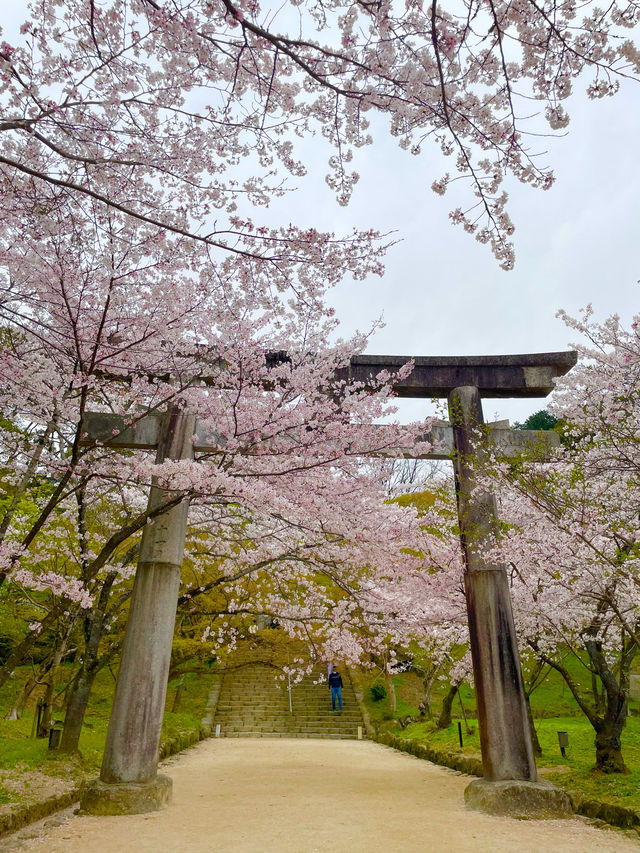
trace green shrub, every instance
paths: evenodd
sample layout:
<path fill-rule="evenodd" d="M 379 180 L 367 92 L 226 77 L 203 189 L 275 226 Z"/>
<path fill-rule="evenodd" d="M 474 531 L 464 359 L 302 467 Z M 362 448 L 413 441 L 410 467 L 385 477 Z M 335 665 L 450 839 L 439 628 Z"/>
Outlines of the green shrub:
<path fill-rule="evenodd" d="M 0 635 L 0 665 L 4 664 L 6 660 L 10 657 L 14 647 L 14 643 L 11 637 L 7 635 Z"/>
<path fill-rule="evenodd" d="M 387 697 L 387 692 L 385 686 L 379 682 L 375 682 L 369 689 L 369 693 L 371 698 L 373 702 L 378 702 L 382 700 Z"/>

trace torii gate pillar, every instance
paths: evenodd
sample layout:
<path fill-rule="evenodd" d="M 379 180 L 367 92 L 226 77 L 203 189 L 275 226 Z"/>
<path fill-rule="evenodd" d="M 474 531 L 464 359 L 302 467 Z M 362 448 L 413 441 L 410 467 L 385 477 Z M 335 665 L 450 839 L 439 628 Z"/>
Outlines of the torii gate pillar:
<path fill-rule="evenodd" d="M 482 461 L 482 440 L 483 416 L 480 392 L 476 386 L 462 386 L 452 390 L 448 398 L 449 414 L 454 436 L 454 465 L 460 534 L 465 567 L 464 580 L 484 777 L 471 783 L 465 791 L 465 801 L 472 807 L 491 812 L 523 817 L 570 814 L 571 808 L 566 794 L 547 782 L 538 782 L 530 732 L 506 567 L 502 564 L 489 561 L 484 552 L 496 542 L 497 520 L 495 497 L 489 492 L 477 492 L 474 466 Z"/>
<path fill-rule="evenodd" d="M 546 397 L 552 390 L 556 378 L 565 374 L 576 362 L 578 353 L 571 352 L 477 356 L 417 357 L 363 355 L 352 358 L 349 368 L 341 372 L 368 387 L 379 371 L 384 370 L 393 376 L 410 361 L 414 362 L 412 371 L 394 383 L 394 395 L 408 398 L 448 398 L 453 438 L 452 447 L 455 470 L 460 530 L 465 563 L 465 585 L 483 764 L 484 778 L 470 783 L 465 792 L 465 800 L 470 805 L 481 810 L 518 817 L 561 816 L 570 812 L 569 798 L 551 784 L 537 780 L 512 613 L 506 567 L 489 562 L 484 555 L 486 546 L 494 543 L 497 526 L 495 502 L 491 494 L 475 494 L 474 464 L 482 460 L 483 442 L 475 438 L 483 423 L 481 397 L 506 398 Z"/>
<path fill-rule="evenodd" d="M 490 493 L 475 494 L 474 462 L 481 462 L 477 436 L 483 425 L 481 397 L 477 388 L 467 386 L 454 389 L 449 396 L 449 413 L 454 435 L 454 465 L 460 534 L 465 566 L 465 589 L 484 774 L 484 778 L 493 781 L 506 779 L 536 781 L 537 775 L 528 724 L 523 684 L 506 569 L 504 565 L 486 561 L 483 551 L 495 543 L 497 524 L 495 497 Z"/>
<path fill-rule="evenodd" d="M 100 778 L 86 786 L 80 808 L 94 814 L 128 814 L 154 811 L 169 803 L 173 783 L 169 777 L 157 773 L 158 753 L 166 695 L 174 627 L 187 524 L 188 502 L 184 500 L 157 517 L 144 528 L 121 661 L 107 737 Z M 195 417 L 174 408 L 162 416 L 156 461 L 191 458 Z M 171 497 L 153 478 L 148 502 L 148 513 L 166 502 Z"/>

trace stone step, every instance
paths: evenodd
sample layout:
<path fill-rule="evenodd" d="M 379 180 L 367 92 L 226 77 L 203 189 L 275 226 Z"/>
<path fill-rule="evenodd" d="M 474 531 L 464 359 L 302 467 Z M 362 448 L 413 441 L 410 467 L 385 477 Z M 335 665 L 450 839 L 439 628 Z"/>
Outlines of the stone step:
<path fill-rule="evenodd" d="M 286 717 L 277 718 L 266 716 L 250 716 L 238 714 L 231 716 L 221 716 L 216 718 L 217 722 L 228 725 L 235 724 L 249 725 L 250 724 L 268 724 L 272 725 L 306 727 L 322 725 L 356 725 L 361 723 L 360 718 L 355 716 L 338 718 L 337 720 L 331 717 L 299 720 L 301 719 Z"/>
<path fill-rule="evenodd" d="M 273 731 L 283 733 L 296 733 L 300 734 L 309 733 L 316 733 L 321 734 L 325 733 L 344 734 L 342 733 L 357 735 L 358 726 L 339 727 L 327 726 L 317 726 L 305 728 L 293 727 L 273 727 L 266 725 L 232 725 L 225 727 L 221 727 L 221 733 L 237 731 L 249 732 L 256 731 L 267 733 Z"/>
<path fill-rule="evenodd" d="M 302 736 L 306 734 L 311 735 L 343 735 L 356 737 L 358 733 L 358 726 L 348 726 L 344 728 L 336 728 L 332 726 L 314 726 L 313 728 L 305 729 L 292 728 L 288 729 L 279 729 L 268 726 L 230 726 L 226 728 L 220 728 L 220 733 L 223 737 L 234 732 L 260 732 L 263 734 L 268 734 L 272 732 L 284 735 L 292 734 Z"/>
<path fill-rule="evenodd" d="M 239 729 L 244 729 L 248 730 L 252 729 L 265 730 L 270 729 L 284 731 L 346 731 L 357 730 L 357 725 L 353 723 L 347 725 L 317 724 L 310 724 L 305 726 L 293 725 L 283 725 L 269 721 L 263 722 L 254 722 L 233 721 L 226 723 L 219 723 L 224 730 Z"/>
<path fill-rule="evenodd" d="M 338 710 L 334 711 L 329 708 L 325 709 L 298 711 L 294 709 L 292 713 L 287 709 L 280 710 L 271 708 L 262 708 L 254 706 L 248 707 L 239 704 L 233 708 L 223 709 L 219 709 L 218 716 L 225 717 L 233 716 L 237 714 L 242 714 L 246 716 L 252 716 L 280 718 L 313 719 L 323 718 L 330 719 Z M 341 714 L 346 718 L 352 717 L 356 719 L 360 717 L 359 711 L 349 708 L 343 707 Z"/>
<path fill-rule="evenodd" d="M 281 739 L 294 738 L 325 739 L 357 739 L 357 734 L 350 735 L 327 733 L 293 733 L 289 734 L 254 732 L 247 733 L 241 732 L 227 733 L 225 736 L 231 738 L 283 738 Z"/>
<path fill-rule="evenodd" d="M 220 703 L 218 707 L 220 711 L 228 712 L 233 711 L 238 708 L 245 708 L 250 711 L 255 710 L 270 712 L 280 714 L 284 713 L 305 714 L 316 714 L 331 713 L 331 705 L 330 700 L 316 704 L 295 702 L 290 709 L 288 702 L 286 705 L 277 705 L 274 703 L 259 703 L 252 701 L 245 701 L 238 699 L 237 701 Z M 356 703 L 346 700 L 343 696 L 343 711 L 348 711 L 352 713 L 359 713 Z"/>
<path fill-rule="evenodd" d="M 300 721 L 288 718 L 281 719 L 263 718 L 258 717 L 246 718 L 238 716 L 233 718 L 221 718 L 220 722 L 229 725 L 273 725 L 295 727 L 299 728 L 322 727 L 329 727 L 333 726 L 342 727 L 358 724 L 357 718 L 312 720 Z"/>
<path fill-rule="evenodd" d="M 221 735 L 228 737 L 303 737 L 341 739 L 356 739 L 359 727 L 363 731 L 362 720 L 351 685 L 345 676 L 343 690 L 343 710 L 334 712 L 330 705 L 330 694 L 326 681 L 326 670 L 305 677 L 301 682 L 291 685 L 292 713 L 289 709 L 288 684 L 276 678 L 274 669 L 264 665 L 252 664 L 239 669 L 229 670 L 225 675 L 220 692 L 214 723 L 220 726 Z"/>

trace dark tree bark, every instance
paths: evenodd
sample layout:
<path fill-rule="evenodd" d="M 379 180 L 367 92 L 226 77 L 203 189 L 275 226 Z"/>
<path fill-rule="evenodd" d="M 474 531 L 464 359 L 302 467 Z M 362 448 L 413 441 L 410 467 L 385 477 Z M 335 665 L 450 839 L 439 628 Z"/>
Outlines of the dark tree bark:
<path fill-rule="evenodd" d="M 542 756 L 542 750 L 534 723 L 533 717 L 530 704 L 530 693 L 525 690 L 525 700 L 528 720 L 534 754 L 534 755 L 538 757 Z"/>
<path fill-rule="evenodd" d="M 603 773 L 629 773 L 623 758 L 620 738 L 626 719 L 626 707 L 623 715 L 618 713 L 613 719 L 607 717 L 596 730 L 595 744 L 596 750 L 596 765 L 595 769 Z"/>
<path fill-rule="evenodd" d="M 604 690 L 599 690 L 598 685 L 598 678 L 596 672 L 592 670 L 591 677 L 591 685 L 595 708 L 597 713 L 601 715 L 605 713 L 605 695 Z"/>
<path fill-rule="evenodd" d="M 100 660 L 99 655 L 99 648 L 107 620 L 107 607 L 112 586 L 117 576 L 117 572 L 109 572 L 106 577 L 90 612 L 85 618 L 84 623 L 85 646 L 80 667 L 73 681 L 68 697 L 63 730 L 59 749 L 64 752 L 73 752 L 77 751 L 84 718 L 90 694 L 95 677 L 101 668 L 113 657 L 114 650 Z"/>
<path fill-rule="evenodd" d="M 620 736 L 626 723 L 630 667 L 636 652 L 635 644 L 626 642 L 623 636 L 619 673 L 617 678 L 604 656 L 601 642 L 589 639 L 585 644 L 592 665 L 600 679 L 603 686 L 604 713 L 597 714 L 594 726 L 596 734 L 595 742 L 596 750 L 596 770 L 606 773 L 629 773 L 622 755 Z"/>
<path fill-rule="evenodd" d="M 443 699 L 441 712 L 436 724 L 438 729 L 446 729 L 451 725 L 452 717 L 452 707 L 460 682 L 458 681 L 451 684 L 448 691 Z"/>
<path fill-rule="evenodd" d="M 82 666 L 76 675 L 73 684 L 65 715 L 64 726 L 59 749 L 63 752 L 73 752 L 77 750 L 88 701 L 97 670 Z"/>
<path fill-rule="evenodd" d="M 605 773 L 628 773 L 621 749 L 621 734 L 626 722 L 630 671 L 633 660 L 638 650 L 634 640 L 623 633 L 617 663 L 615 670 L 609 663 L 602 650 L 602 641 L 593 638 L 597 631 L 597 621 L 592 627 L 583 643 L 588 655 L 592 671 L 598 676 L 601 682 L 603 695 L 600 705 L 602 709 L 600 713 L 591 692 L 592 702 L 589 702 L 588 696 L 574 680 L 564 665 L 541 653 L 535 642 L 530 642 L 530 646 L 536 651 L 541 659 L 561 675 L 595 732 L 596 761 L 593 771 Z"/>

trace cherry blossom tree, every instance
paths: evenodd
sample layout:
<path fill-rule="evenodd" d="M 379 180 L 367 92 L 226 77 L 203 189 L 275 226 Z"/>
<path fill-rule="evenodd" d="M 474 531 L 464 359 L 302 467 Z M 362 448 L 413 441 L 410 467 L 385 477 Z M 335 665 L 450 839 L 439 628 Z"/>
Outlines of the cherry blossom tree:
<path fill-rule="evenodd" d="M 382 572 L 401 573 L 401 564 L 417 559 L 401 553 L 401 542 L 414 547 L 420 533 L 409 512 L 384 504 L 385 486 L 377 470 L 362 465 L 362 456 L 410 440 L 418 428 L 374 427 L 371 422 L 388 411 L 391 388 L 385 375 L 370 390 L 334 376 L 365 343 L 364 337 L 327 346 L 335 321 L 319 300 L 309 258 L 299 275 L 288 277 L 298 297 L 264 290 L 261 277 L 241 289 L 208 266 L 194 276 L 194 244 L 183 238 L 158 239 L 148 226 L 93 205 L 93 217 L 82 217 L 65 205 L 38 215 L 53 221 L 47 238 L 36 241 L 9 227 L 2 257 L 6 274 L 0 307 L 6 334 L 0 354 L 0 389 L 5 417 L 2 436 L 5 487 L 9 496 L 2 521 L 3 576 L 16 588 L 40 591 L 39 616 L 3 666 L 0 678 L 6 679 L 38 637 L 63 614 L 85 607 L 84 650 L 69 701 L 73 731 L 63 742 L 74 745 L 91 683 L 104 654 L 99 650 L 105 627 L 127 598 L 126 582 L 141 529 L 164 509 L 188 497 L 192 504 L 193 523 L 216 545 L 215 561 L 228 588 L 240 570 L 240 577 L 279 566 L 281 584 L 304 586 L 302 566 L 327 566 L 350 559 L 357 565 L 376 560 Z M 90 409 L 118 413 L 128 423 L 169 404 L 189 408 L 210 437 L 212 451 L 195 460 L 156 465 L 150 453 L 117 455 L 110 446 L 86 446 L 82 416 Z M 325 244 L 315 261 L 319 277 L 327 266 L 366 268 L 370 262 L 342 244 Z M 153 475 L 171 491 L 167 503 L 148 515 L 145 496 Z M 241 541 L 247 556 L 242 571 Z M 286 356 L 268 357 L 286 348 Z"/>
<path fill-rule="evenodd" d="M 470 204 L 451 213 L 452 220 L 488 243 L 505 269 L 514 263 L 503 178 L 508 172 L 524 183 L 548 189 L 554 174 L 540 162 L 537 135 L 565 129 L 569 119 L 564 103 L 575 81 L 586 70 L 588 94 L 594 99 L 615 93 L 622 78 L 639 75 L 640 55 L 632 38 L 640 13 L 637 2 L 616 2 L 603 11 L 591 2 L 479 2 L 464 0 L 455 6 L 411 3 L 292 2 L 276 9 L 245 0 L 157 2 L 153 0 L 48 0 L 33 5 L 16 44 L 1 43 L 0 82 L 4 116 L 0 126 L 0 166 L 4 215 L 21 219 L 27 206 L 37 211 L 50 204 L 50 193 L 81 206 L 89 200 L 146 223 L 160 231 L 189 237 L 206 247 L 214 257 L 268 267 L 277 278 L 280 263 L 313 251 L 317 237 L 301 228 L 276 234 L 256 228 L 242 211 L 249 205 L 264 205 L 288 187 L 281 175 L 300 176 L 306 169 L 294 144 L 301 135 L 319 131 L 332 148 L 327 179 L 341 204 L 347 202 L 359 175 L 350 169 L 354 151 L 372 141 L 369 115 L 383 114 L 400 145 L 418 154 L 429 137 L 453 160 L 451 172 L 433 182 L 434 191 L 443 193 L 456 175 L 470 182 Z"/>
<path fill-rule="evenodd" d="M 517 623 L 525 644 L 543 661 L 560 672 L 596 732 L 596 767 L 608 773 L 625 771 L 619 739 L 625 723 L 631 664 L 640 649 L 639 591 L 640 493 L 638 434 L 640 411 L 640 342 L 637 317 L 630 329 L 623 328 L 615 315 L 602 324 L 594 321 L 590 307 L 578 321 L 563 315 L 569 326 L 581 332 L 584 339 L 576 345 L 582 359 L 576 368 L 558 382 L 550 410 L 562 424 L 563 443 L 554 459 L 546 463 L 526 463 L 498 468 L 503 519 L 509 525 L 501 544 L 502 555 L 512 563 Z M 575 649 L 589 674 L 585 685 L 573 676 L 561 660 L 568 649 Z"/>
<path fill-rule="evenodd" d="M 365 345 L 364 337 L 326 347 L 334 320 L 302 278 L 297 282 L 298 301 L 262 292 L 260 282 L 239 292 L 232 281 L 193 280 L 184 270 L 193 245 L 181 240 L 156 241 L 146 227 L 116 217 L 82 219 L 62 206 L 48 240 L 33 242 L 17 232 L 5 247 L 6 281 L 1 309 L 7 335 L 1 361 L 4 410 L 12 415 L 3 432 L 6 489 L 11 496 L 3 521 L 3 569 L 13 588 L 49 591 L 51 599 L 40 598 L 41 615 L 0 672 L 5 680 L 39 635 L 74 604 L 86 607 L 79 664 L 69 696 L 63 746 L 75 749 L 91 683 L 100 666 L 117 654 L 118 640 L 108 640 L 106 628 L 129 598 L 128 580 L 141 528 L 148 522 L 145 493 L 153 474 L 173 489 L 172 503 L 188 496 L 191 502 L 190 570 L 200 577 L 186 581 L 179 604 L 186 609 L 210 589 L 224 590 L 225 603 L 204 634 L 226 645 L 234 641 L 240 615 L 271 614 L 295 636 L 313 637 L 314 649 L 350 660 L 438 624 L 434 579 L 424 575 L 424 531 L 413 510 L 386 502 L 386 466 L 363 465 L 362 456 L 407 442 L 423 424 L 408 429 L 372 427 L 372 421 L 387 411 L 391 389 L 384 375 L 377 390 L 334 379 L 334 371 Z M 197 414 L 201 428 L 210 432 L 212 450 L 195 461 L 155 465 L 150 454 L 116 455 L 111 446 L 85 447 L 82 418 L 88 409 L 115 411 L 131 424 L 144 413 L 178 402 Z M 287 357 L 269 362 L 264 355 L 287 347 Z M 36 500 L 33 483 L 49 483 Z M 318 267 L 334 262 L 325 254 L 317 258 Z M 331 580 L 330 593 L 317 577 Z M 181 281 L 180 298 L 172 290 Z"/>
<path fill-rule="evenodd" d="M 369 470 L 358 481 L 348 476 L 341 481 L 349 502 L 341 502 L 336 483 L 327 488 L 324 468 L 305 478 L 314 496 L 314 513 L 299 505 L 290 507 L 285 515 L 268 513 L 258 504 L 234 503 L 233 511 L 213 499 L 196 503 L 192 509 L 182 588 L 178 604 L 178 631 L 191 639 L 181 651 L 193 658 L 195 643 L 203 643 L 208 654 L 214 653 L 222 664 L 241 641 L 250 639 L 262 618 L 277 623 L 307 654 L 296 663 L 289 663 L 287 671 L 296 679 L 316 661 L 338 657 L 350 664 L 367 664 L 373 656 L 387 658 L 391 673 L 394 661 L 387 649 L 429 644 L 432 658 L 438 653 L 445 661 L 450 645 L 466 641 L 464 602 L 459 581 L 460 555 L 454 538 L 425 536 L 425 520 L 397 505 L 381 508 L 378 502 L 362 500 L 371 490 Z M 113 642 L 101 658 L 97 653 L 99 619 L 105 615 L 105 587 L 113 582 L 115 573 L 110 572 L 94 603 L 93 631 L 69 700 L 62 747 L 68 750 L 76 749 L 91 680 L 113 653 Z M 126 600 L 128 590 L 119 590 L 116 601 Z M 433 526 L 439 519 L 435 515 L 428 520 Z"/>
<path fill-rule="evenodd" d="M 455 161 L 451 171 L 470 182 L 470 203 L 451 217 L 492 249 L 505 269 L 514 263 L 503 176 L 544 188 L 554 181 L 530 143 L 542 129 L 563 129 L 568 119 L 561 102 L 584 69 L 591 70 L 590 95 L 613 94 L 620 79 L 640 72 L 638 50 L 626 35 L 639 23 L 636 3 L 612 5 L 605 14 L 592 5 L 463 2 L 455 9 L 409 4 L 292 3 L 277 11 L 254 3 L 136 0 L 44 0 L 33 4 L 18 41 L 0 43 L 0 195 L 3 215 L 0 236 L 0 443 L 3 482 L 8 492 L 0 522 L 0 580 L 48 598 L 49 606 L 0 670 L 4 680 L 38 637 L 74 606 L 104 622 L 101 595 L 119 595 L 140 530 L 171 506 L 189 499 L 194 520 L 216 544 L 221 576 L 231 580 L 239 542 L 247 541 L 246 566 L 272 567 L 257 600 L 291 626 L 316 620 L 328 649 L 355 656 L 365 646 L 345 625 L 381 622 L 368 641 L 372 647 L 438 622 L 437 607 L 416 592 L 448 594 L 444 576 L 418 571 L 426 546 L 414 511 L 386 503 L 383 479 L 361 458 L 412 440 L 419 428 L 376 430 L 373 422 L 389 412 L 390 379 L 382 374 L 370 389 L 334 377 L 366 344 L 366 335 L 335 343 L 336 325 L 323 301 L 327 289 L 344 278 L 381 274 L 385 239 L 371 229 L 337 237 L 306 224 L 274 226 L 256 221 L 255 208 L 286 192 L 305 169 L 297 140 L 318 130 L 331 151 L 328 180 L 340 203 L 347 203 L 358 175 L 350 169 L 355 150 L 371 142 L 368 113 L 388 116 L 392 136 L 417 155 L 429 136 Z M 213 450 L 205 457 L 156 465 L 150 453 L 116 455 L 109 443 L 85 447 L 83 417 L 88 410 L 116 413 L 128 423 L 171 406 L 190 410 L 211 438 Z M 167 501 L 148 514 L 144 496 L 153 476 L 167 491 Z M 314 579 L 331 569 L 344 596 L 327 597 Z M 443 193 L 454 178 L 449 174 L 433 183 Z M 93 661 L 96 643 L 89 639 L 84 652 Z"/>
<path fill-rule="evenodd" d="M 259 523 L 257 509 L 242 532 L 244 545 L 230 537 L 230 528 L 212 533 L 199 526 L 193 540 L 190 571 L 194 578 L 185 597 L 194 605 L 213 590 L 222 591 L 224 604 L 220 613 L 249 614 L 251 627 L 255 615 L 268 616 L 301 642 L 309 642 L 314 656 L 327 660 L 337 656 L 352 663 L 363 662 L 369 655 L 384 653 L 388 647 L 405 645 L 431 627 L 454 621 L 464 622 L 459 583 L 460 559 L 457 543 L 443 536 L 425 535 L 426 520 L 394 503 L 381 513 L 378 505 L 354 499 L 350 516 L 342 515 L 328 527 L 329 510 L 320 510 L 320 500 L 331 495 L 326 489 L 316 489 L 316 514 L 324 521 L 319 528 L 308 519 L 292 526 L 293 513 L 287 513 L 287 521 L 263 517 Z M 239 635 L 238 622 L 228 625 L 229 631 L 206 630 L 217 647 L 226 646 Z M 378 539 L 362 535 L 367 524 L 385 525 Z M 428 521 L 433 524 L 440 520 L 440 512 L 432 511 Z M 356 486 L 355 493 L 365 494 L 366 480 Z M 353 495 L 353 479 L 344 483 Z"/>

